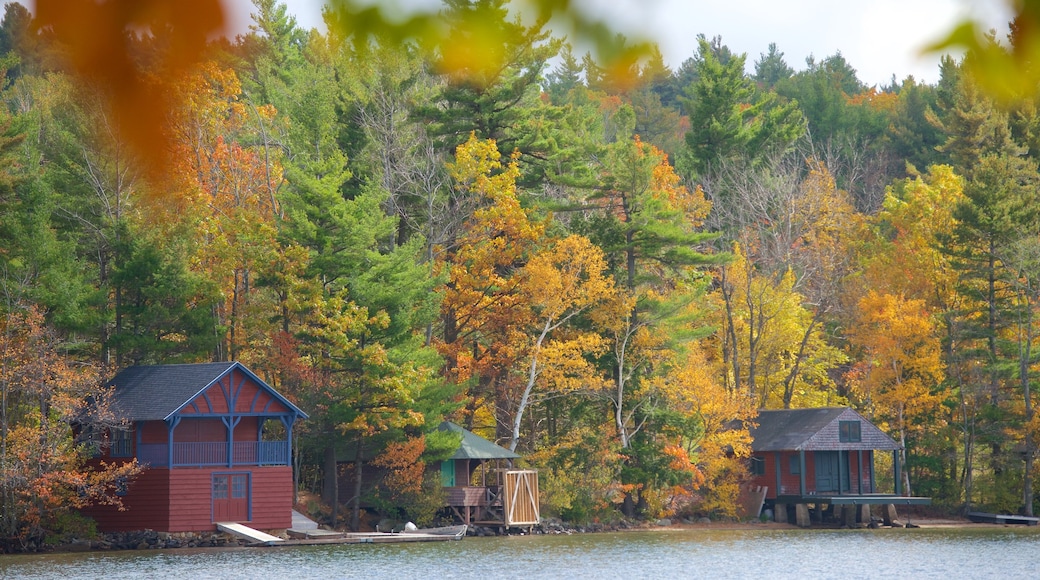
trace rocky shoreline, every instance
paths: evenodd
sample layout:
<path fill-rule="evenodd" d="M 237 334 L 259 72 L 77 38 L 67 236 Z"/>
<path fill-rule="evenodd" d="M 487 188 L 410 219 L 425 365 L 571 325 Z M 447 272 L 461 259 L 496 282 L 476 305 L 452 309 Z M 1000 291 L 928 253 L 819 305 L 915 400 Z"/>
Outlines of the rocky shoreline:
<path fill-rule="evenodd" d="M 185 548 L 216 548 L 249 547 L 248 542 L 220 532 L 188 532 L 172 533 L 142 530 L 140 531 L 109 533 L 92 540 L 80 539 L 58 544 L 32 543 L 16 546 L 7 546 L 7 552 L 25 553 L 139 550 L 163 550 Z M 576 524 L 550 518 L 528 529 L 516 529 L 504 530 L 500 527 L 471 526 L 466 535 L 473 537 L 487 537 L 507 535 L 563 535 L 612 532 L 694 529 L 800 529 L 792 524 L 779 524 L 774 522 L 711 520 L 707 518 L 687 518 L 663 519 L 651 522 L 619 520 L 615 522 Z M 962 518 L 945 518 L 913 517 L 906 527 L 961 527 L 992 526 L 997 524 L 978 524 Z"/>

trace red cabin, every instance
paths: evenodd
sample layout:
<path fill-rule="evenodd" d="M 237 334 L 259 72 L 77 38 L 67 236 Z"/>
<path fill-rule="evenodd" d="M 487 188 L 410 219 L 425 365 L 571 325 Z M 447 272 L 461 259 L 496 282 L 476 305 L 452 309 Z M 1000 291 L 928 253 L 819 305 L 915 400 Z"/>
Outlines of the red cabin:
<path fill-rule="evenodd" d="M 899 444 L 851 408 L 813 408 L 809 409 L 763 410 L 759 412 L 756 427 L 749 431 L 752 438 L 752 454 L 750 466 L 752 488 L 765 488 L 764 498 L 778 507 L 778 516 L 783 516 L 778 506 L 811 504 L 846 505 L 895 504 L 930 504 L 930 498 L 906 497 L 902 495 L 898 455 Z M 894 493 L 878 493 L 874 469 L 874 455 L 876 451 L 893 453 Z"/>
<path fill-rule="evenodd" d="M 171 532 L 214 531 L 216 522 L 236 522 L 266 530 L 291 528 L 293 495 L 291 459 L 291 436 L 294 423 L 307 415 L 238 362 L 213 363 L 129 367 L 121 372 L 109 383 L 113 388 L 112 409 L 117 418 L 127 421 L 127 427 L 99 435 L 109 439 L 98 459 L 108 461 L 136 458 L 147 469 L 127 483 L 122 500 L 124 512 L 108 506 L 94 506 L 86 511 L 104 532 L 146 529 Z"/>

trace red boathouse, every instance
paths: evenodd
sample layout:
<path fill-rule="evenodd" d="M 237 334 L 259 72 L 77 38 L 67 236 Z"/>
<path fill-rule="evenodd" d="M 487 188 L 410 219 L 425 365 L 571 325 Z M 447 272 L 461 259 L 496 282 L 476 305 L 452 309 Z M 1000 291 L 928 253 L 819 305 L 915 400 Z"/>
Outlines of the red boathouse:
<path fill-rule="evenodd" d="M 235 522 L 266 530 L 291 528 L 293 493 L 291 458 L 291 439 L 293 424 L 307 415 L 239 362 L 138 366 L 125 369 L 109 382 L 113 389 L 111 407 L 115 416 L 126 422 L 126 427 L 95 435 L 108 439 L 98 458 L 107 462 L 136 458 L 146 469 L 127 483 L 122 498 L 123 512 L 108 506 L 95 506 L 84 511 L 95 519 L 101 531 L 124 531 L 146 529 L 169 532 L 214 531 L 216 522 Z"/>
<path fill-rule="evenodd" d="M 751 487 L 765 490 L 766 503 L 774 505 L 778 519 L 786 518 L 786 506 L 825 505 L 863 506 L 881 504 L 906 505 L 931 503 L 928 497 L 905 497 L 902 493 L 898 443 L 851 408 L 811 408 L 807 409 L 761 410 L 750 433 L 752 440 L 752 456 L 750 460 Z M 874 456 L 877 451 L 892 453 L 894 490 L 890 493 L 878 492 L 874 469 Z"/>

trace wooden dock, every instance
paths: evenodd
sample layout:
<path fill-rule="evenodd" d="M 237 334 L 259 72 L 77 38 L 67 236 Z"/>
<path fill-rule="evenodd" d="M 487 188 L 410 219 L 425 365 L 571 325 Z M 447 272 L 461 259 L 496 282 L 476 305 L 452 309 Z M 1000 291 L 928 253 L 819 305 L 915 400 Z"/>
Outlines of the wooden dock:
<path fill-rule="evenodd" d="M 320 529 L 316 527 L 296 528 L 287 530 L 288 540 L 264 545 L 294 546 L 307 545 L 387 543 L 424 542 L 461 540 L 464 536 L 468 527 L 464 525 L 449 526 L 449 527 L 408 530 L 396 533 L 384 532 L 368 532 L 354 533 Z"/>
<path fill-rule="evenodd" d="M 980 523 L 1009 524 L 1033 526 L 1037 526 L 1040 522 L 1040 518 L 1036 517 L 1005 514 L 999 514 L 980 512 L 969 512 L 965 515 L 973 522 Z"/>
<path fill-rule="evenodd" d="M 406 530 L 398 533 L 382 532 L 369 532 L 355 533 L 321 529 L 316 522 L 294 510 L 293 515 L 293 527 L 285 531 L 289 539 L 266 543 L 262 545 L 275 546 L 323 545 L 334 544 L 398 543 L 407 542 L 425 542 L 459 540 L 464 537 L 467 529 L 467 525 L 460 525 L 445 527 Z"/>

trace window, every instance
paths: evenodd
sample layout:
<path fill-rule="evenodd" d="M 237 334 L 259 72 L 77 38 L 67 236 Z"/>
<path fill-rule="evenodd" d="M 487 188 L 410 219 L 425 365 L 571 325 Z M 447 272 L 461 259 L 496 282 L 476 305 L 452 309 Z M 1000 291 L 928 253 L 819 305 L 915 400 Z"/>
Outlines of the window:
<path fill-rule="evenodd" d="M 213 479 L 213 492 L 212 497 L 214 500 L 221 499 L 228 499 L 228 480 L 227 476 L 215 476 Z"/>
<path fill-rule="evenodd" d="M 111 432 L 111 451 L 110 453 L 112 457 L 132 457 L 133 430 L 113 429 Z"/>
<path fill-rule="evenodd" d="M 861 442 L 861 426 L 859 421 L 839 421 L 839 442 Z"/>
<path fill-rule="evenodd" d="M 247 498 L 247 475 L 232 475 L 231 492 L 231 497 L 236 499 Z"/>
<path fill-rule="evenodd" d="M 792 455 L 789 459 L 790 459 L 789 470 L 790 474 L 795 475 L 800 475 L 801 471 L 800 456 L 796 455 Z"/>
<path fill-rule="evenodd" d="M 751 457 L 750 462 L 750 471 L 752 475 L 757 476 L 765 475 L 765 462 L 764 458 L 758 457 Z"/>

